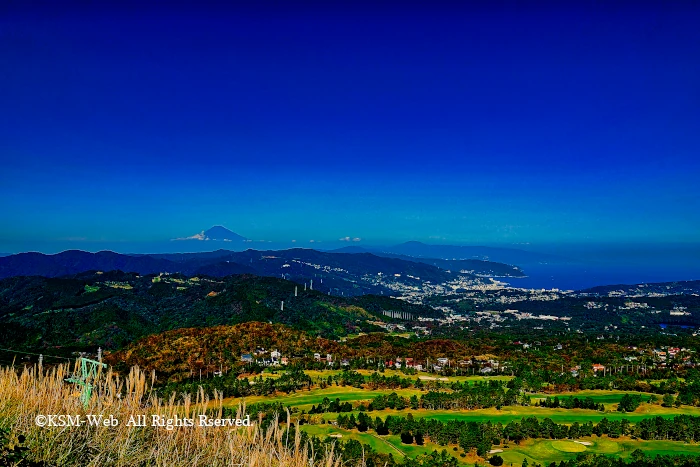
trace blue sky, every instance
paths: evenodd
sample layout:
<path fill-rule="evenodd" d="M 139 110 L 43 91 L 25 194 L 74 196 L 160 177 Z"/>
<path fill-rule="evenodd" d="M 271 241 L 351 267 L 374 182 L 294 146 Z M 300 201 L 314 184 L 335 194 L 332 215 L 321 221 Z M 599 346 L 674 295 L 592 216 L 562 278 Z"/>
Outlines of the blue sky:
<path fill-rule="evenodd" d="M 222 8 L 9 10 L 0 13 L 0 209 L 0 252 L 76 243 L 147 242 L 187 236 L 219 223 L 254 240 L 334 240 L 348 236 L 379 244 L 415 239 L 429 242 L 499 244 L 690 242 L 700 239 L 700 60 L 700 9 L 683 3 L 632 8 L 540 6 L 534 9 L 431 7 L 333 7 L 308 4 L 295 8 Z"/>

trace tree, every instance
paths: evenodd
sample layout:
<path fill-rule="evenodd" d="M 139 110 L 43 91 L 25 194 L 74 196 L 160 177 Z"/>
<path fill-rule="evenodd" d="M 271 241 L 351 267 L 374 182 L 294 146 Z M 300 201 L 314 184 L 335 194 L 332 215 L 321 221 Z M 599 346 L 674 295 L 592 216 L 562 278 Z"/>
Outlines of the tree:
<path fill-rule="evenodd" d="M 662 402 L 662 406 L 667 407 L 672 407 L 675 399 L 673 395 L 669 394 L 665 394 L 663 397 Z"/>
<path fill-rule="evenodd" d="M 494 466 L 502 466 L 504 461 L 503 462 L 503 458 L 498 455 L 494 455 L 489 459 L 489 463 Z"/>
<path fill-rule="evenodd" d="M 630 458 L 634 460 L 633 461 L 637 463 L 641 463 L 642 461 L 646 460 L 646 456 L 647 457 L 645 453 L 639 449 L 635 449 L 631 454 Z"/>
<path fill-rule="evenodd" d="M 424 437 L 422 432 L 421 431 L 417 431 L 415 435 L 415 440 L 416 444 L 420 446 L 424 445 Z"/>
<path fill-rule="evenodd" d="M 410 432 L 404 431 L 403 431 L 400 436 L 401 436 L 401 442 L 404 444 L 413 444 L 413 440 L 414 440 L 413 436 Z"/>
<path fill-rule="evenodd" d="M 389 432 L 385 424 L 382 420 L 381 418 L 377 417 L 375 418 L 374 427 L 377 434 L 378 435 L 387 435 L 390 433 Z"/>
<path fill-rule="evenodd" d="M 368 430 L 369 424 L 372 420 L 363 413 L 361 411 L 358 417 L 358 423 L 357 427 L 358 431 L 362 432 L 366 432 Z"/>
<path fill-rule="evenodd" d="M 641 402 L 641 395 L 636 395 L 638 394 L 633 395 L 625 394 L 621 399 L 619 405 L 618 403 L 617 411 L 624 412 L 632 412 L 636 410 L 639 406 Z"/>
<path fill-rule="evenodd" d="M 363 458 L 364 452 L 363 446 L 356 440 L 350 440 L 344 444 L 343 449 L 343 457 L 348 460 L 355 462 Z"/>

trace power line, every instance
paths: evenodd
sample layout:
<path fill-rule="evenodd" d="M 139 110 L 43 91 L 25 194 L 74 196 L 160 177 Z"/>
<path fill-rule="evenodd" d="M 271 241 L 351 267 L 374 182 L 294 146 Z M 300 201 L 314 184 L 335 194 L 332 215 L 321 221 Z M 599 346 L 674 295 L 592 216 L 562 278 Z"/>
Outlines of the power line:
<path fill-rule="evenodd" d="M 51 355 L 35 353 L 31 352 L 21 351 L 10 349 L 8 349 L 0 348 L 0 351 L 6 351 L 12 353 L 24 354 L 29 355 L 33 355 L 47 357 L 63 359 L 67 360 L 72 362 L 74 359 L 66 357 Z"/>

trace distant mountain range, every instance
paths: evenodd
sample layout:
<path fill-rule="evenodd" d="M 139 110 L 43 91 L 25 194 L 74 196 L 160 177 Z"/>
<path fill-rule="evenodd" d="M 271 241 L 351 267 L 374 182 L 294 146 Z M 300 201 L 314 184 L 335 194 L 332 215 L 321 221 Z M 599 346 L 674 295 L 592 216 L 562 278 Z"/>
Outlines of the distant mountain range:
<path fill-rule="evenodd" d="M 54 255 L 47 255 L 35 252 L 18 254 L 0 258 L 0 279 L 15 276 L 32 276 L 59 277 L 92 270 L 108 271 L 117 270 L 128 272 L 137 272 L 143 274 L 163 272 L 174 272 L 172 262 L 146 256 L 134 256 L 105 251 L 96 253 L 91 253 L 75 250 L 71 250 Z"/>
<path fill-rule="evenodd" d="M 460 273 L 480 277 L 502 277 L 521 278 L 526 276 L 520 266 L 567 263 L 566 258 L 517 249 L 478 246 L 432 245 L 414 241 L 383 247 L 362 247 L 356 245 L 322 251 L 317 249 L 287 248 L 280 244 L 262 242 L 263 247 L 253 251 L 249 246 L 262 245 L 219 225 L 188 237 L 174 239 L 169 242 L 155 242 L 153 251 L 170 251 L 177 250 L 190 253 L 124 254 L 107 251 L 89 253 L 78 250 L 69 250 L 53 255 L 37 253 L 23 253 L 5 256 L 0 255 L 0 278 L 22 275 L 31 276 L 59 277 L 93 270 L 106 271 L 117 270 L 147 274 L 165 272 L 222 277 L 234 274 L 251 274 L 285 278 L 309 283 L 313 277 L 318 278 L 315 285 L 333 293 L 355 295 L 366 293 L 389 293 L 389 289 L 376 282 L 385 282 L 389 274 L 405 284 L 414 281 L 446 282 Z M 380 281 L 368 279 L 383 275 L 384 280 Z"/>
<path fill-rule="evenodd" d="M 580 290 L 579 293 L 588 293 L 594 295 L 633 296 L 639 296 L 652 294 L 673 295 L 678 295 L 685 294 L 690 295 L 697 294 L 700 290 L 700 280 L 684 281 L 663 282 L 639 284 L 626 284 L 604 285 Z"/>
<path fill-rule="evenodd" d="M 71 250 L 94 251 L 98 248 L 104 251 L 113 251 L 131 255 L 138 254 L 144 255 L 174 253 L 205 253 L 223 249 L 231 251 L 242 251 L 252 248 L 260 250 L 287 250 L 305 245 L 316 250 L 340 253 L 369 253 L 387 257 L 399 255 L 414 258 L 449 260 L 480 260 L 519 266 L 521 267 L 534 264 L 555 264 L 570 263 L 571 261 L 560 256 L 545 254 L 514 248 L 507 248 L 476 246 L 434 245 L 413 241 L 391 246 L 346 246 L 349 237 L 334 241 L 311 241 L 307 243 L 292 241 L 253 240 L 238 234 L 223 226 L 217 225 L 190 236 L 163 241 L 133 242 L 92 242 L 87 240 L 59 241 L 42 244 L 27 244 L 22 246 L 23 251 L 62 251 Z M 464 264 L 462 269 L 470 269 L 469 264 Z M 458 265 L 449 265 L 455 269 Z M 500 274 L 509 274 L 502 270 Z M 4 250 L 8 247 L 0 245 Z M 0 253 L 0 257 L 7 256 Z"/>
<path fill-rule="evenodd" d="M 222 226 L 215 226 L 211 228 L 189 237 L 172 239 L 175 241 L 204 241 L 237 242 L 249 242 L 250 240 L 242 236 L 237 234 Z"/>
<path fill-rule="evenodd" d="M 454 272 L 461 272 L 483 276 L 498 277 L 524 277 L 523 271 L 516 266 L 497 262 L 474 259 L 448 259 L 419 257 L 397 254 L 376 250 L 371 250 L 359 247 L 346 247 L 330 251 L 335 253 L 356 254 L 372 254 L 377 256 L 427 264 L 446 270 Z"/>
<path fill-rule="evenodd" d="M 111 271 L 116 270 L 141 274 L 180 273 L 190 277 L 200 275 L 223 277 L 235 274 L 250 274 L 287 279 L 310 285 L 314 280 L 314 288 L 337 295 L 390 294 L 396 291 L 389 285 L 396 282 L 411 285 L 417 285 L 427 281 L 437 284 L 447 282 L 457 277 L 461 270 L 464 275 L 485 276 L 490 275 L 520 277 L 524 273 L 516 267 L 498 263 L 474 260 L 447 260 L 419 258 L 386 254 L 358 253 L 354 254 L 326 252 L 299 248 L 290 250 L 272 251 L 247 250 L 242 252 L 219 250 L 211 252 L 144 255 L 127 255 L 110 252 L 89 253 L 73 250 L 53 255 L 46 255 L 39 253 L 23 253 L 0 258 L 0 279 L 15 276 L 63 277 L 89 271 Z"/>
<path fill-rule="evenodd" d="M 554 263 L 560 263 L 569 262 L 567 258 L 512 248 L 507 248 L 479 246 L 433 245 L 415 241 L 411 241 L 394 246 L 370 248 L 355 246 L 350 246 L 332 250 L 336 252 L 353 253 L 368 252 L 380 255 L 400 255 L 404 257 L 431 259 L 454 260 L 478 260 L 517 265 L 521 266 L 529 264 Z M 435 264 L 431 262 L 427 264 Z"/>

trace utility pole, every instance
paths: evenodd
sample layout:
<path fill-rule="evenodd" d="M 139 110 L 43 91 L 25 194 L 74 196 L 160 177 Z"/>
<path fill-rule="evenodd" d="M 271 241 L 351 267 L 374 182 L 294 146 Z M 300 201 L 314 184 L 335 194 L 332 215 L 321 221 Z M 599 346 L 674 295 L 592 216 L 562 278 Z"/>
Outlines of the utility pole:
<path fill-rule="evenodd" d="M 71 378 L 66 381 L 74 383 L 82 387 L 81 396 L 81 400 L 85 408 L 88 407 L 93 387 L 94 387 L 93 382 L 99 376 L 99 372 L 102 368 L 106 368 L 107 365 L 100 362 L 84 358 L 80 358 L 76 363 L 76 370 Z M 78 363 L 80 363 L 80 372 L 77 371 Z"/>

